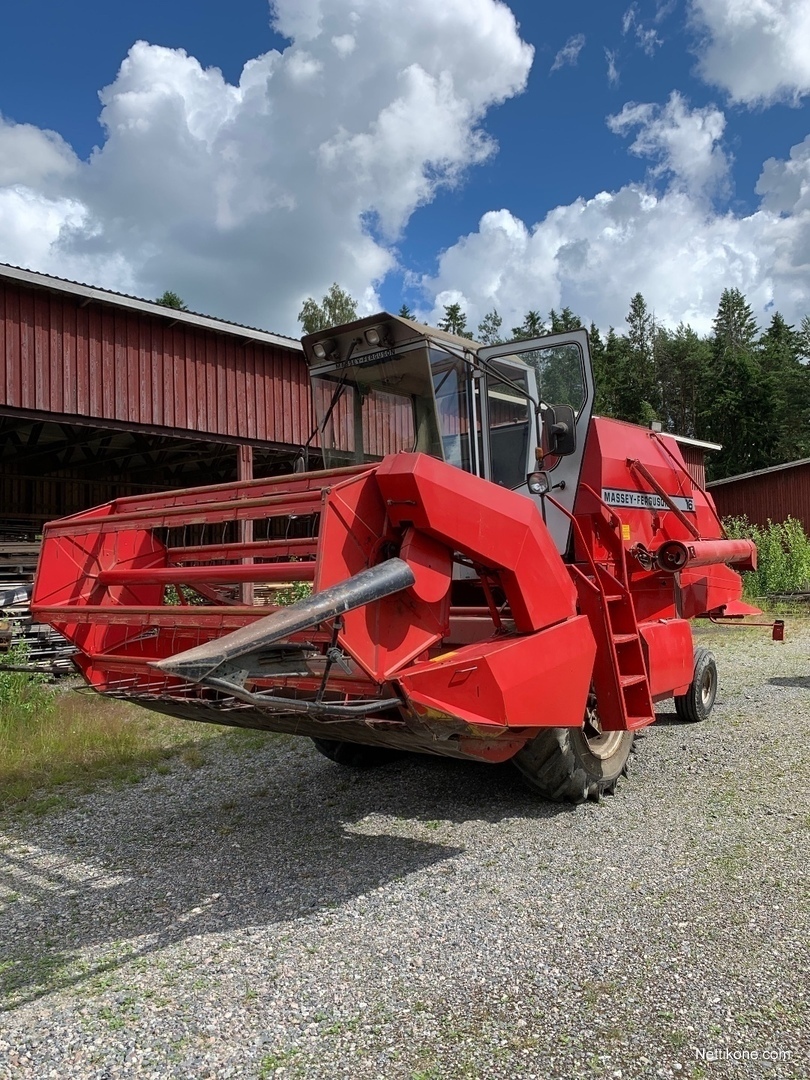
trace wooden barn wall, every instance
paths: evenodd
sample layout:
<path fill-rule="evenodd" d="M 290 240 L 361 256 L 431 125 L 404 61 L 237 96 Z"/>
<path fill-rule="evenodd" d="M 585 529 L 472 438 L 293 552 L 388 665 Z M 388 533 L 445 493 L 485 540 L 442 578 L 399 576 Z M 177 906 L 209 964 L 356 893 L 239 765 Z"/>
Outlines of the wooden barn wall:
<path fill-rule="evenodd" d="M 687 470 L 692 478 L 700 487 L 705 489 L 706 485 L 705 464 L 705 450 L 700 447 L 695 447 L 682 443 L 679 447 L 685 463 Z"/>
<path fill-rule="evenodd" d="M 781 522 L 789 516 L 802 521 L 806 530 L 810 530 L 810 464 L 804 464 L 767 473 L 763 475 L 721 484 L 708 488 L 721 516 L 740 516 L 745 514 L 751 522 L 764 526 L 768 521 Z"/>
<path fill-rule="evenodd" d="M 234 335 L 222 334 L 122 308 L 93 302 L 85 304 L 71 295 L 0 281 L 0 401 L 8 407 L 178 430 L 295 445 L 305 442 L 313 427 L 307 371 L 302 354 L 261 342 L 246 343 Z"/>

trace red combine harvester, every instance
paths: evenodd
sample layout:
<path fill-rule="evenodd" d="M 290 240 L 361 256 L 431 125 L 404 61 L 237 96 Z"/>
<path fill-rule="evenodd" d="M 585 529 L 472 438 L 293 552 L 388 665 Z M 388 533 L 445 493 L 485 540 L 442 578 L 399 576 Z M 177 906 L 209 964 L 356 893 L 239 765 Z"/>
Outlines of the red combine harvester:
<path fill-rule="evenodd" d="M 693 480 L 672 436 L 591 415 L 594 392 L 587 334 L 582 330 L 486 348 L 399 317 L 382 314 L 304 338 L 325 470 L 122 499 L 47 525 L 32 603 L 34 614 L 78 646 L 77 664 L 93 688 L 181 718 L 309 735 L 323 754 L 345 765 L 369 765 L 399 749 L 500 763 L 511 759 L 542 796 L 575 801 L 612 791 L 624 770 L 636 731 L 655 721 L 654 703 L 673 696 L 682 719 L 700 721 L 713 706 L 717 684 L 716 662 L 706 649 L 692 649 L 691 617 L 742 613 L 740 570 L 754 567 L 756 551 L 750 541 L 726 539 L 710 498 Z"/>

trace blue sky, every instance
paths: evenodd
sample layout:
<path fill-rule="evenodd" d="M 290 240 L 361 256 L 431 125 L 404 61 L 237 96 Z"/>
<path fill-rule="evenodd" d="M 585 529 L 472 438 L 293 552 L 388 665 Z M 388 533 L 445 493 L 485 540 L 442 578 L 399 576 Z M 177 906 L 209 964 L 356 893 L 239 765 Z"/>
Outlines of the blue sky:
<path fill-rule="evenodd" d="M 300 300 L 338 280 L 358 298 L 363 312 L 407 303 L 426 318 L 435 319 L 445 303 L 460 300 L 473 323 L 495 306 L 510 326 L 529 308 L 572 307 L 587 321 L 621 326 L 632 294 L 640 289 L 662 321 L 708 329 L 722 287 L 743 289 L 763 324 L 777 308 L 794 322 L 810 312 L 810 0 L 639 0 L 629 3 L 444 0 L 246 0 L 227 8 L 210 0 L 67 5 L 61 0 L 9 4 L 0 49 L 0 260 L 148 297 L 172 288 L 194 309 L 295 335 Z"/>

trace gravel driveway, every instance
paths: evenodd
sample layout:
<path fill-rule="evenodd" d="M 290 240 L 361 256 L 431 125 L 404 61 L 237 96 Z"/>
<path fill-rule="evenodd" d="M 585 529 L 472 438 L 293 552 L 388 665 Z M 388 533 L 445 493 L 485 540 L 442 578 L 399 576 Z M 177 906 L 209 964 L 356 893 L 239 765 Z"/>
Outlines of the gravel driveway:
<path fill-rule="evenodd" d="M 307 740 L 247 734 L 242 750 L 215 744 L 199 769 L 177 764 L 135 786 L 101 789 L 44 818 L 0 818 L 0 1077 L 207 1077 L 444 1080 L 460 1078 L 807 1077 L 810 1073 L 808 1017 L 810 809 L 810 621 L 793 620 L 785 644 L 771 643 L 766 630 L 700 632 L 719 657 L 721 689 L 716 709 L 704 725 L 683 725 L 665 703 L 658 723 L 638 740 L 631 774 L 613 798 L 573 809 L 537 802 L 512 770 L 412 757 L 370 773 L 353 774 L 317 755 Z"/>

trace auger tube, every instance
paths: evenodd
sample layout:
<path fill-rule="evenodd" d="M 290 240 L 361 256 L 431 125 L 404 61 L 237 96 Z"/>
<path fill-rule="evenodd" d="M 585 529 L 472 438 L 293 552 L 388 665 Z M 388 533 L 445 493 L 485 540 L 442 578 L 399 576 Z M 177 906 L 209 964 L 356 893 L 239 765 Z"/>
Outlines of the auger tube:
<path fill-rule="evenodd" d="M 165 673 L 177 676 L 191 682 L 200 682 L 214 675 L 218 668 L 265 649 L 293 634 L 412 586 L 415 582 L 414 571 L 404 560 L 395 557 L 359 573 L 326 589 L 229 634 L 150 665 Z"/>

